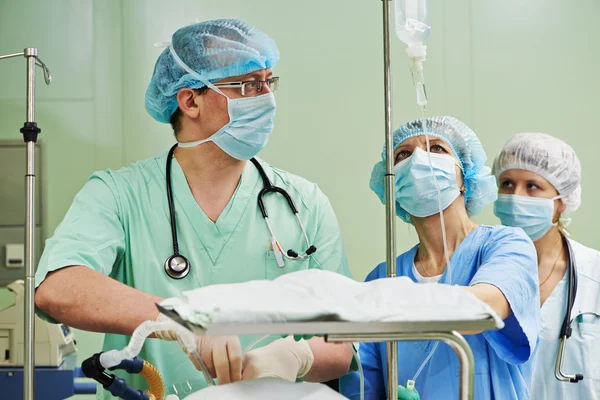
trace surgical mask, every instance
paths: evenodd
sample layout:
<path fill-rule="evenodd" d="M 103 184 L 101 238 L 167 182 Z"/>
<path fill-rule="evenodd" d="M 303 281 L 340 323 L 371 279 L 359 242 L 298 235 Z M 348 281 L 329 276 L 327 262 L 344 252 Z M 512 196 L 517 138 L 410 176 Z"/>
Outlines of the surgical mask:
<path fill-rule="evenodd" d="M 169 49 L 175 61 L 185 70 L 208 87 L 227 98 L 229 122 L 210 137 L 206 139 L 183 143 L 179 142 L 179 147 L 194 147 L 210 141 L 214 142 L 219 148 L 232 157 L 241 160 L 248 160 L 254 157 L 266 146 L 269 136 L 273 129 L 276 106 L 274 95 L 270 93 L 253 97 L 230 99 L 219 89 L 185 64 L 176 53 L 170 44 Z"/>
<path fill-rule="evenodd" d="M 273 121 L 276 107 L 275 99 L 272 92 L 254 97 L 232 99 L 227 98 L 229 118 L 229 122 L 209 138 L 192 142 L 179 143 L 179 147 L 193 147 L 211 141 L 232 157 L 241 160 L 248 160 L 256 156 L 266 145 L 274 125 Z"/>
<path fill-rule="evenodd" d="M 440 212 L 436 179 L 440 189 L 442 211 L 461 195 L 457 185 L 455 163 L 455 159 L 447 155 L 435 154 L 430 154 L 435 177 L 432 176 L 427 152 L 417 147 L 410 157 L 396 165 L 394 170 L 395 174 L 396 202 L 410 215 L 418 217 L 427 217 Z"/>
<path fill-rule="evenodd" d="M 553 226 L 558 225 L 552 221 L 554 210 L 554 201 L 562 197 L 544 198 L 521 196 L 505 194 L 499 194 L 498 198 L 494 204 L 494 213 L 500 220 L 503 225 L 522 228 L 532 241 L 536 241 L 543 237 L 549 230 Z"/>

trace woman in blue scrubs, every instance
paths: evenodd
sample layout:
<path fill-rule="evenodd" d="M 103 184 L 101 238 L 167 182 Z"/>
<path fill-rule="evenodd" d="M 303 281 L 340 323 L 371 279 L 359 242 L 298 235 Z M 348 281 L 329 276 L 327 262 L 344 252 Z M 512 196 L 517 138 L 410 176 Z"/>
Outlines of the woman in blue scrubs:
<path fill-rule="evenodd" d="M 394 132 L 395 181 L 397 216 L 415 227 L 420 241 L 417 245 L 397 258 L 397 275 L 409 277 L 418 283 L 442 283 L 462 286 L 492 307 L 504 321 L 505 326 L 502 330 L 465 334 L 475 358 L 475 399 L 528 400 L 532 374 L 532 361 L 539 335 L 539 296 L 536 255 L 533 243 L 520 228 L 477 225 L 469 219 L 497 198 L 497 186 L 489 168 L 485 167 L 486 155 L 475 133 L 463 123 L 451 117 L 435 117 L 426 120 L 432 168 L 436 178 L 432 177 L 422 121 L 409 122 Z M 424 342 L 398 342 L 398 374 L 399 398 L 413 399 L 416 393 L 402 389 L 412 379 L 421 399 L 457 399 L 459 380 L 459 361 L 454 351 L 448 345 Z M 365 400 L 385 400 L 387 390 L 386 343 L 366 343 L 360 345 L 359 352 L 365 376 Z M 384 195 L 385 151 L 373 170 L 370 187 L 384 202 Z M 359 380 L 357 372 L 342 378 L 342 392 L 351 399 L 359 399 Z M 450 262 L 446 268 L 436 180 L 439 186 Z M 386 277 L 386 266 L 383 262 L 368 275 L 367 281 Z"/>

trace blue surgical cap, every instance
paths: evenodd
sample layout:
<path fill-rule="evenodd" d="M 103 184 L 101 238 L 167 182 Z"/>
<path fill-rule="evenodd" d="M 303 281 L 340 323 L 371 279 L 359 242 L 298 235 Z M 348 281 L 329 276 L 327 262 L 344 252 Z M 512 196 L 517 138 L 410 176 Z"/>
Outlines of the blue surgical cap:
<path fill-rule="evenodd" d="M 178 107 L 176 97 L 178 90 L 184 88 L 199 89 L 206 86 L 203 81 L 214 82 L 229 77 L 247 74 L 254 71 L 274 67 L 279 59 L 279 51 L 274 41 L 263 32 L 251 25 L 241 21 L 230 19 L 222 19 L 198 23 L 181 28 L 173 34 L 171 42 L 172 49 L 167 48 L 160 55 L 156 63 L 151 81 L 145 94 L 145 109 L 156 120 L 163 123 L 169 123 L 172 116 Z M 172 50 L 187 66 L 203 78 L 202 81 L 187 71 L 174 60 Z"/>
<path fill-rule="evenodd" d="M 497 187 L 495 177 L 491 174 L 491 170 L 485 164 L 487 158 L 484 150 L 477 136 L 467 125 L 452 117 L 444 116 L 427 118 L 426 123 L 427 131 L 430 136 L 442 139 L 449 144 L 454 155 L 460 163 L 466 191 L 464 195 L 467 213 L 471 216 L 480 213 L 487 204 L 494 202 L 497 198 Z M 424 135 L 422 120 L 414 120 L 403 125 L 394 132 L 393 137 L 394 150 L 407 139 L 418 136 Z M 386 159 L 385 146 L 382 155 L 382 160 L 375 165 L 371 173 L 370 187 L 385 205 L 384 180 Z M 396 214 L 407 223 L 411 223 L 410 215 L 396 202 Z"/>

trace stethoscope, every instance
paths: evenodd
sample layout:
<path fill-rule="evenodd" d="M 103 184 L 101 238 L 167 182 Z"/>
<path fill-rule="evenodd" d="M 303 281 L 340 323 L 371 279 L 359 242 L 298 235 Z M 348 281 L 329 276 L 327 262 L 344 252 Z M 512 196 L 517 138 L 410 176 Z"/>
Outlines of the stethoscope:
<path fill-rule="evenodd" d="M 292 199 L 286 191 L 282 188 L 272 185 L 260 163 L 253 157 L 251 161 L 257 169 L 263 181 L 263 188 L 259 193 L 257 197 L 258 205 L 271 236 L 271 245 L 279 267 L 285 266 L 284 258 L 291 260 L 301 260 L 310 258 L 310 256 L 318 250 L 315 246 L 310 244 L 306 231 L 297 209 Z M 270 193 L 279 193 L 285 198 L 292 212 L 296 218 L 303 234 L 307 248 L 304 253 L 300 255 L 292 249 L 288 249 L 285 253 L 276 238 L 268 217 L 267 211 L 263 200 L 264 196 Z M 169 256 L 165 261 L 164 268 L 168 276 L 174 279 L 181 279 L 188 275 L 190 270 L 190 261 L 184 256 L 179 253 L 174 205 L 172 192 L 171 171 L 171 165 L 174 151 L 178 144 L 175 144 L 170 150 L 167 157 L 166 166 L 166 176 L 167 198 L 169 207 L 171 231 L 173 246 L 173 255 Z"/>
<path fill-rule="evenodd" d="M 570 244 L 566 237 L 563 236 L 563 241 L 566 246 L 568 254 L 568 262 L 567 269 L 569 274 L 568 279 L 569 279 L 566 314 L 564 318 L 560 333 L 560 342 L 555 367 L 555 377 L 560 381 L 565 382 L 576 383 L 584 379 L 583 374 L 567 374 L 563 373 L 562 369 L 566 344 L 567 339 L 572 335 L 571 321 L 571 313 L 575 301 L 577 289 L 577 271 L 576 264 L 572 249 Z"/>

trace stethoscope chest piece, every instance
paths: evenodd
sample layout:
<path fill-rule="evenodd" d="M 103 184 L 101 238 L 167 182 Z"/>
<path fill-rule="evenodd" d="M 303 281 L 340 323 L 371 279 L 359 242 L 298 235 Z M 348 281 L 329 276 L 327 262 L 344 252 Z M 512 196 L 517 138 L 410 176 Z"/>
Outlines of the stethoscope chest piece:
<path fill-rule="evenodd" d="M 181 255 L 174 255 L 167 258 L 165 262 L 164 269 L 168 276 L 174 279 L 181 279 L 188 275 L 190 268 L 190 264 L 187 258 Z"/>
<path fill-rule="evenodd" d="M 302 221 L 298 215 L 298 211 L 290 195 L 283 189 L 272 184 L 259 162 L 253 157 L 251 161 L 257 169 L 263 181 L 263 188 L 260 192 L 257 199 L 259 208 L 264 219 L 272 239 L 272 244 L 273 250 L 276 254 L 279 267 L 284 267 L 284 258 L 292 260 L 301 260 L 308 259 L 311 255 L 317 251 L 316 247 L 310 244 L 307 234 Z M 262 198 L 268 193 L 277 193 L 283 196 L 286 200 L 299 225 L 306 243 L 307 249 L 302 255 L 291 249 L 284 253 L 276 239 L 272 228 L 270 224 L 266 208 Z M 177 236 L 176 222 L 171 179 L 171 165 L 175 150 L 178 145 L 176 143 L 170 150 L 167 156 L 166 165 L 166 188 L 173 246 L 173 254 L 165 260 L 164 269 L 168 276 L 174 279 L 181 279 L 187 276 L 190 270 L 190 263 L 187 258 L 179 254 L 179 246 Z"/>

